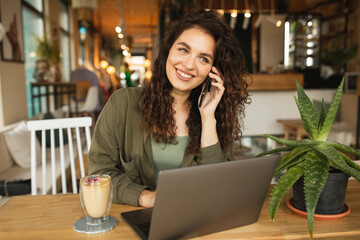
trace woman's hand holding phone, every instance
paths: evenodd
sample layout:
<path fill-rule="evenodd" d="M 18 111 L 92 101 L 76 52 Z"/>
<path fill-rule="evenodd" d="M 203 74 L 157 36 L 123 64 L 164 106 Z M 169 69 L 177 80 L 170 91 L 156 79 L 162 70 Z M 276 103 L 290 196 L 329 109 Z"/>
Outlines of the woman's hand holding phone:
<path fill-rule="evenodd" d="M 216 126 L 215 111 L 220 101 L 225 90 L 224 85 L 223 87 L 224 82 L 219 71 L 214 67 L 212 67 L 208 78 L 210 79 L 209 84 L 209 90 L 205 89 L 203 98 L 201 106 L 198 107 L 200 112 L 202 125 L 201 140 L 201 147 L 205 147 L 210 146 L 215 144 L 219 141 Z M 206 80 L 203 86 L 203 91 L 206 84 Z M 199 98 L 199 103 L 201 100 L 201 95 Z"/>
<path fill-rule="evenodd" d="M 211 116 L 214 117 L 214 113 L 217 106 L 220 101 L 225 89 L 223 85 L 224 83 L 222 78 L 218 70 L 213 66 L 209 75 L 207 79 L 204 84 L 202 93 L 200 94 L 199 105 L 199 109 L 202 116 L 203 117 Z"/>

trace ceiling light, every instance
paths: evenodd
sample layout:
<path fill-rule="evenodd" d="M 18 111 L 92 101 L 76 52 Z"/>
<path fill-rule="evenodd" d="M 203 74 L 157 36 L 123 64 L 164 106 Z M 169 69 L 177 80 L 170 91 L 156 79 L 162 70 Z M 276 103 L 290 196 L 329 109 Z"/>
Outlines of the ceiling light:
<path fill-rule="evenodd" d="M 149 80 L 150 78 L 151 80 L 152 72 L 150 71 L 146 71 L 145 74 L 145 78 Z"/>
<path fill-rule="evenodd" d="M 112 74 L 115 73 L 116 69 L 114 68 L 116 67 L 110 66 L 108 67 L 107 67 L 106 71 L 108 74 Z"/>
<path fill-rule="evenodd" d="M 246 18 L 250 18 L 251 16 L 251 14 L 249 10 L 246 10 L 244 14 L 245 19 Z"/>
<path fill-rule="evenodd" d="M 109 65 L 107 61 L 106 60 L 102 60 L 101 62 L 100 60 L 100 66 L 102 69 L 106 69 L 108 66 Z"/>
<path fill-rule="evenodd" d="M 120 26 L 116 26 L 115 29 L 116 32 L 119 33 L 122 31 L 122 30 Z"/>
<path fill-rule="evenodd" d="M 282 23 L 282 21 L 281 20 L 277 20 L 276 25 L 276 27 L 280 27 Z"/>
<path fill-rule="evenodd" d="M 145 59 L 144 64 L 143 63 L 144 67 L 148 68 L 149 66 L 150 68 L 151 62 L 149 59 Z"/>
<path fill-rule="evenodd" d="M 125 50 L 126 49 L 126 45 L 125 44 L 121 44 L 121 49 Z"/>
<path fill-rule="evenodd" d="M 244 18 L 243 20 L 242 29 L 245 30 L 248 28 L 249 22 L 249 18 Z"/>
<path fill-rule="evenodd" d="M 119 33 L 118 36 L 121 40 L 124 36 L 122 33 Z"/>
<path fill-rule="evenodd" d="M 125 56 L 126 56 L 130 53 L 126 50 L 125 50 L 121 53 Z"/>
<path fill-rule="evenodd" d="M 237 21 L 237 10 L 233 10 L 231 13 L 230 24 L 229 24 L 231 29 L 234 29 Z"/>

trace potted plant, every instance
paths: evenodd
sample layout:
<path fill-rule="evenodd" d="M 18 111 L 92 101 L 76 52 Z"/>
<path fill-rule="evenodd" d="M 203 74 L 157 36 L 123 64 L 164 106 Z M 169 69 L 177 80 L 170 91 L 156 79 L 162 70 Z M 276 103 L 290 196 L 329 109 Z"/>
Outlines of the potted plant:
<path fill-rule="evenodd" d="M 275 136 L 267 135 L 263 136 L 269 138 L 283 145 L 282 147 L 259 154 L 259 156 L 282 152 L 287 152 L 280 159 L 274 174 L 274 176 L 286 170 L 272 190 L 269 202 L 269 218 L 274 222 L 275 215 L 282 199 L 287 191 L 303 176 L 303 184 L 309 232 L 311 239 L 313 234 L 313 226 L 315 210 L 317 206 L 318 200 L 323 190 L 330 171 L 336 169 L 360 181 L 360 167 L 349 158 L 344 152 L 360 156 L 360 151 L 334 141 L 327 140 L 328 135 L 335 117 L 341 98 L 343 89 L 344 79 L 343 79 L 337 89 L 335 96 L 327 113 L 326 113 L 324 100 L 323 100 L 320 114 L 317 113 L 313 104 L 304 91 L 300 84 L 296 81 L 298 97 L 295 100 L 300 113 L 303 125 L 310 138 L 295 141 L 287 140 Z"/>
<path fill-rule="evenodd" d="M 60 72 L 56 70 L 56 67 L 60 60 L 60 55 L 58 43 L 48 40 L 46 33 L 43 38 L 35 37 L 37 44 L 35 51 L 37 58 L 36 64 L 35 66 L 34 77 L 36 80 L 41 81 L 49 80 L 50 76 L 49 77 L 51 67 L 55 68 L 55 75 L 59 74 Z M 56 79 L 59 76 L 55 76 Z"/>

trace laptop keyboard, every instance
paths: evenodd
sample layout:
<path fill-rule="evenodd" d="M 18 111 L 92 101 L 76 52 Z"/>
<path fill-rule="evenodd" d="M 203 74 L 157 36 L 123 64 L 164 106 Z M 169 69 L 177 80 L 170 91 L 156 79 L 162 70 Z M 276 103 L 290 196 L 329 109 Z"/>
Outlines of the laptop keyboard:
<path fill-rule="evenodd" d="M 143 233 L 147 236 L 149 236 L 150 226 L 150 222 L 146 222 L 138 224 L 137 225 Z"/>

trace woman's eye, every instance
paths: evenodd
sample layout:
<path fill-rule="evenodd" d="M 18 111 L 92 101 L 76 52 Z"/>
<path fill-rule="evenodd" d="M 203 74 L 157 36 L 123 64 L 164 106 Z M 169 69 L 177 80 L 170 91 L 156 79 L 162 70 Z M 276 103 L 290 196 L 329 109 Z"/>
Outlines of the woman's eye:
<path fill-rule="evenodd" d="M 200 57 L 200 61 L 204 63 L 209 63 L 209 60 L 205 57 Z"/>
<path fill-rule="evenodd" d="M 181 48 L 178 50 L 182 53 L 188 53 L 187 49 Z"/>

